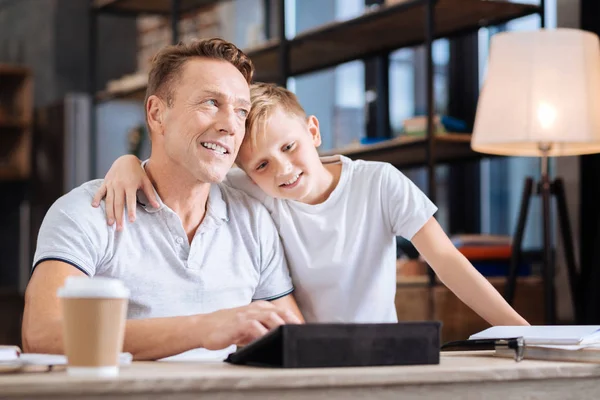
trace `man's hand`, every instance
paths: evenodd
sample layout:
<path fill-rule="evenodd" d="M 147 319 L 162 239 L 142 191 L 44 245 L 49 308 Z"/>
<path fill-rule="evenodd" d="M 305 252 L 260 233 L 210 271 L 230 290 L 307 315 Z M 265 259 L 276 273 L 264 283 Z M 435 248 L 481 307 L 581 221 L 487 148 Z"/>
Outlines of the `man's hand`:
<path fill-rule="evenodd" d="M 216 350 L 225 348 L 232 344 L 243 346 L 264 335 L 273 329 L 285 324 L 299 324 L 303 322 L 291 311 L 265 301 L 256 301 L 247 306 L 217 311 L 203 316 L 200 320 L 202 335 L 202 347 L 212 350 Z"/>
<path fill-rule="evenodd" d="M 105 198 L 105 210 L 108 224 L 112 225 L 116 220 L 118 232 L 123 229 L 123 217 L 125 205 L 127 203 L 128 217 L 129 221 L 133 222 L 136 216 L 135 212 L 136 210 L 137 190 L 141 188 L 153 207 L 159 206 L 152 184 L 145 171 L 141 168 L 139 159 L 132 155 L 125 155 L 120 157 L 115 161 L 106 175 L 103 183 L 96 193 L 92 202 L 92 206 L 98 207 L 102 198 Z"/>

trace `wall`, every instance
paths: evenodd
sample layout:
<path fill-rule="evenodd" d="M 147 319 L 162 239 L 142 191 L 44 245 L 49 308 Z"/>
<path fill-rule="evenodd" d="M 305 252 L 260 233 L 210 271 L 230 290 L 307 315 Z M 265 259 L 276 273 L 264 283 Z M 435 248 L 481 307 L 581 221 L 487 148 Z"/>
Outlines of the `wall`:
<path fill-rule="evenodd" d="M 0 5 L 0 63 L 15 63 L 31 68 L 34 80 L 34 106 L 38 109 L 57 103 L 69 92 L 85 92 L 88 87 L 88 42 L 89 16 L 88 1 L 58 0 L 1 0 Z M 31 190 L 29 182 L 0 182 L 0 205 L 3 211 L 0 217 L 0 287 L 14 289 L 25 282 L 19 282 L 19 267 L 27 269 L 30 262 L 28 229 L 24 229 L 29 220 L 29 203 L 27 198 Z M 134 71 L 136 63 L 135 54 L 136 47 L 135 20 L 116 17 L 103 17 L 99 19 L 98 83 L 101 88 L 107 80 Z"/>
<path fill-rule="evenodd" d="M 27 65 L 32 69 L 34 76 L 34 97 L 35 105 L 46 104 L 55 98 L 56 86 L 53 69 L 54 60 L 55 38 L 51 33 L 54 29 L 54 23 L 56 16 L 57 0 L 32 0 L 10 1 L 6 0 L 0 4 L 0 63 L 14 63 Z M 32 12 L 35 5 L 36 13 Z"/>
<path fill-rule="evenodd" d="M 0 3 L 0 62 L 22 64 L 30 67 L 34 75 L 34 102 L 37 107 L 50 104 L 60 99 L 67 93 L 73 91 L 86 91 L 88 82 L 88 36 L 89 18 L 87 1 L 57 0 L 5 0 Z M 99 20 L 98 41 L 98 83 L 102 88 L 107 80 L 134 71 L 136 66 L 135 53 L 136 49 L 135 20 L 130 18 L 107 16 L 101 16 Z"/>

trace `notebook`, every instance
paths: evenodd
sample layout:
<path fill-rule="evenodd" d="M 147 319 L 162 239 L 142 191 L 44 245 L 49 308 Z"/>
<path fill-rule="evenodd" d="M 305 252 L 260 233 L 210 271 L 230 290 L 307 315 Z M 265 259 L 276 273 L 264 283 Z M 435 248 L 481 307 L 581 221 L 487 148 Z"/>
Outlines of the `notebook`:
<path fill-rule="evenodd" d="M 594 325 L 564 325 L 560 326 L 495 326 L 470 336 L 469 340 L 490 339 L 505 339 L 509 338 L 522 337 L 526 345 L 572 345 L 576 346 L 600 344 L 600 326 Z"/>
<path fill-rule="evenodd" d="M 40 371 L 49 370 L 58 367 L 62 367 L 67 365 L 67 358 L 63 355 L 26 353 L 22 353 L 18 347 L 10 346 L 0 346 L 0 372 L 31 371 Z M 120 365 L 126 365 L 132 363 L 132 355 L 129 353 L 121 353 L 119 358 Z"/>
<path fill-rule="evenodd" d="M 0 363 L 9 362 L 11 362 L 18 359 L 21 353 L 21 351 L 19 347 L 15 346 L 4 345 L 0 345 Z"/>
<path fill-rule="evenodd" d="M 523 359 L 555 361 L 580 362 L 600 363 L 600 345 L 525 345 L 523 351 Z M 514 350 L 499 347 L 495 349 L 495 356 L 511 358 L 514 356 Z"/>

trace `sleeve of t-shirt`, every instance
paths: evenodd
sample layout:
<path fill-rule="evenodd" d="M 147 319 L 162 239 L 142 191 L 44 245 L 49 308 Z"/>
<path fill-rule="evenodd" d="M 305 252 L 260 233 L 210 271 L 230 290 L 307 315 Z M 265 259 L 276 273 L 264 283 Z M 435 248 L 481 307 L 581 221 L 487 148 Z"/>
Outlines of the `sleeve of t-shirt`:
<path fill-rule="evenodd" d="M 261 225 L 260 250 L 260 278 L 259 283 L 254 295 L 253 300 L 274 300 L 285 296 L 293 292 L 294 288 L 292 282 L 283 246 L 275 226 L 270 216 L 265 210 L 261 216 L 260 227 Z"/>
<path fill-rule="evenodd" d="M 77 188 L 57 200 L 48 211 L 39 230 L 32 272 L 41 262 L 51 260 L 61 261 L 71 265 L 89 276 L 95 275 L 97 268 L 102 262 L 105 256 L 105 250 L 107 246 L 107 238 L 106 231 L 108 227 L 101 219 L 104 211 L 100 208 L 91 208 L 91 196 L 87 196 L 83 189 Z"/>
<path fill-rule="evenodd" d="M 228 173 L 223 183 L 229 186 L 242 191 L 260 202 L 271 212 L 272 212 L 273 201 L 257 184 L 253 182 L 247 174 L 240 168 L 234 166 Z"/>
<path fill-rule="evenodd" d="M 421 190 L 408 178 L 401 172 L 390 164 L 384 167 L 382 191 L 383 209 L 388 211 L 387 212 L 393 234 L 409 240 L 415 235 L 436 212 L 437 208 Z"/>

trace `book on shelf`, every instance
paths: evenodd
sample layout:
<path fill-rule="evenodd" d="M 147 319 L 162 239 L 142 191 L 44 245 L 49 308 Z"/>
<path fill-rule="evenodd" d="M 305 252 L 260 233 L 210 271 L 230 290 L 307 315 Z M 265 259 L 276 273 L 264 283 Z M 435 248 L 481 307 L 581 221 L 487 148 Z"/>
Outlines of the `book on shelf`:
<path fill-rule="evenodd" d="M 454 245 L 458 247 L 461 246 L 510 246 L 512 242 L 512 237 L 507 235 L 476 234 L 460 234 L 458 235 L 453 235 L 451 239 Z"/>
<path fill-rule="evenodd" d="M 463 246 L 457 247 L 460 253 L 464 255 L 467 259 L 471 261 L 492 260 L 510 260 L 512 253 L 512 248 L 510 245 L 506 246 Z"/>
<path fill-rule="evenodd" d="M 485 263 L 494 262 L 497 264 L 493 269 L 498 271 L 492 275 L 497 275 L 498 273 L 505 274 L 508 272 L 509 264 L 512 254 L 512 240 L 510 236 L 479 234 L 470 234 L 466 235 L 456 235 L 451 237 L 452 242 L 460 252 L 480 270 L 486 276 L 485 270 L 491 269 Z M 483 263 L 484 264 L 479 266 L 475 263 Z"/>

